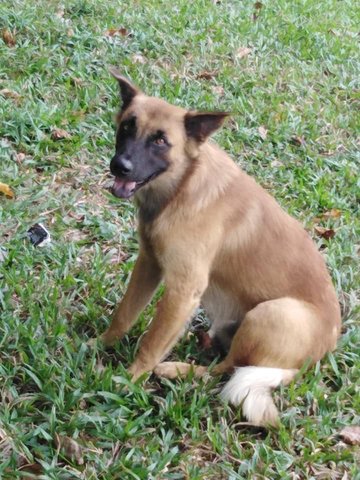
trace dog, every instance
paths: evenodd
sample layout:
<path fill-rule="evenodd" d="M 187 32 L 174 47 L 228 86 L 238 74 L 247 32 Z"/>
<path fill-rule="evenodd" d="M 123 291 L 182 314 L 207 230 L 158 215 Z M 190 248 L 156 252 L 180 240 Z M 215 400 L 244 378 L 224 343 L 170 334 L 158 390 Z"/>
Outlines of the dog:
<path fill-rule="evenodd" d="M 211 370 L 212 375 L 234 373 L 223 389 L 222 396 L 234 405 L 241 405 L 243 414 L 254 425 L 278 425 L 279 415 L 270 391 L 281 384 L 289 384 L 302 367 L 316 362 L 336 346 L 341 324 L 339 303 L 323 259 L 303 227 L 280 207 L 274 198 L 238 167 L 209 137 L 222 125 L 228 114 L 224 112 L 207 112 L 189 111 L 157 98 L 147 96 L 113 68 L 111 72 L 118 82 L 122 104 L 118 117 L 115 154 L 110 163 L 110 170 L 115 178 L 111 193 L 120 198 L 134 197 L 138 206 L 140 250 L 126 293 L 115 311 L 110 325 L 101 338 L 106 346 L 112 345 L 126 334 L 154 295 L 160 283 L 164 282 L 164 293 L 157 306 L 156 313 L 141 341 L 136 357 L 129 370 L 134 381 L 148 371 L 167 378 L 187 375 L 191 370 L 196 378 L 207 374 L 209 367 L 178 362 L 162 362 L 184 330 L 193 313 L 201 303 L 211 322 L 209 336 L 227 352 L 226 357 Z"/>

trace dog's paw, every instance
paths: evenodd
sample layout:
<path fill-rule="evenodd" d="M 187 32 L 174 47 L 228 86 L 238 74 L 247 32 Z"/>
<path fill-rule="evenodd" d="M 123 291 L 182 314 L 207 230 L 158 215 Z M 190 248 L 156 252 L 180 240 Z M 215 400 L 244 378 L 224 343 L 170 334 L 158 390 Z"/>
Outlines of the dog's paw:
<path fill-rule="evenodd" d="M 117 334 L 112 331 L 108 330 L 107 330 L 100 336 L 99 341 L 106 347 L 111 347 L 115 345 L 117 341 L 121 338 L 121 335 Z"/>
<path fill-rule="evenodd" d="M 140 378 L 144 376 L 145 379 L 145 374 L 147 374 L 151 373 L 151 368 L 143 365 L 139 364 L 135 361 L 128 369 L 128 373 L 130 374 L 131 380 L 133 382 L 137 381 Z"/>
<path fill-rule="evenodd" d="M 156 366 L 154 370 L 154 374 L 160 377 L 171 379 L 174 379 L 178 377 L 183 377 L 187 376 L 190 371 L 197 368 L 190 364 L 181 362 L 162 362 Z"/>

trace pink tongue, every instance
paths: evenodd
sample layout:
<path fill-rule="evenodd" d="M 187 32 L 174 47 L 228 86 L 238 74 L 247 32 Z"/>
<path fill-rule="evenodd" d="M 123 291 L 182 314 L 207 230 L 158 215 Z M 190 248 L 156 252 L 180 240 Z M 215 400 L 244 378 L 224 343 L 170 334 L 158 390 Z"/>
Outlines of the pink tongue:
<path fill-rule="evenodd" d="M 120 178 L 115 178 L 115 181 L 113 187 L 113 191 L 116 196 L 121 197 L 126 197 L 130 196 L 136 185 L 136 182 L 127 181 L 119 179 Z"/>

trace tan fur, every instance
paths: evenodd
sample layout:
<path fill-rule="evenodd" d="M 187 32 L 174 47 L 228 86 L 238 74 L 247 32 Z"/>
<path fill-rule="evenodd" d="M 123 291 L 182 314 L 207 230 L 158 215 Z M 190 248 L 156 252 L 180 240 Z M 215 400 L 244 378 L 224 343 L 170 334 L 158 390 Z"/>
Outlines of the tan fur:
<path fill-rule="evenodd" d="M 282 210 L 273 198 L 235 165 L 225 152 L 209 140 L 201 143 L 188 138 L 184 126 L 185 110 L 168 104 L 162 100 L 138 94 L 119 119 L 134 114 L 139 121 L 139 136 L 158 129 L 165 130 L 172 144 L 169 169 L 137 192 L 136 198 L 140 211 L 140 252 L 127 292 L 115 312 L 111 325 L 102 337 L 105 344 L 111 344 L 126 333 L 149 301 L 162 278 L 166 291 L 158 305 L 156 314 L 141 342 L 138 354 L 130 369 L 134 379 L 156 368 L 157 373 L 170 377 L 188 372 L 193 367 L 196 374 L 203 375 L 207 368 L 180 364 L 159 364 L 175 343 L 201 301 L 212 320 L 211 334 L 221 336 L 223 328 L 232 323 L 236 329 L 226 359 L 214 369 L 214 373 L 230 372 L 237 366 L 275 367 L 281 369 L 298 369 L 307 361 L 316 362 L 328 351 L 334 349 L 340 329 L 340 314 L 338 301 L 322 257 L 301 225 Z M 284 370 L 283 383 L 293 377 L 293 370 Z"/>

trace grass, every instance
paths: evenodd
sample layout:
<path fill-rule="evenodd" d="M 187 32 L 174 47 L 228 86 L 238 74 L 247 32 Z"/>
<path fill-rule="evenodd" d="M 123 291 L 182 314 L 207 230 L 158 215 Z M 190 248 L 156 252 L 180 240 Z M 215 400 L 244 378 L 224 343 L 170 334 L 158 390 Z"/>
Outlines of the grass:
<path fill-rule="evenodd" d="M 12 46 L 0 39 L 0 181 L 11 186 L 16 198 L 0 197 L 0 245 L 6 253 L 0 264 L 0 396 L 0 478 L 87 479 L 324 479 L 359 478 L 360 448 L 344 444 L 338 434 L 344 426 L 360 423 L 359 216 L 359 96 L 358 3 L 348 0 L 253 2 L 199 0 L 112 2 L 89 0 L 46 1 L 3 0 L 0 6 L 0 26 L 14 35 L 16 44 Z M 144 386 L 129 384 L 125 368 L 133 358 L 140 333 L 154 312 L 150 306 L 125 341 L 111 351 L 88 347 L 86 341 L 106 329 L 113 307 L 123 293 L 137 253 L 136 220 L 133 204 L 113 198 L 105 189 L 109 181 L 108 165 L 113 151 L 113 118 L 118 106 L 117 86 L 106 69 L 113 64 L 151 95 L 159 95 L 176 104 L 206 110 L 217 109 L 233 111 L 233 119 L 215 138 L 251 176 L 273 193 L 285 209 L 302 221 L 324 253 L 342 304 L 344 324 L 338 350 L 304 375 L 304 381 L 276 393 L 276 400 L 283 412 L 281 430 L 268 432 L 243 425 L 238 410 L 224 406 L 217 396 L 219 384 L 191 379 L 176 382 L 160 381 L 152 377 Z M 52 233 L 51 245 L 35 249 L 25 237 L 28 227 L 41 220 Z M 192 336 L 178 344 L 171 356 L 184 360 L 198 358 L 196 343 Z M 60 446 L 73 438 L 83 449 L 75 456 Z M 315 233 L 314 225 L 334 230 L 335 236 L 327 240 Z M 53 129 L 64 129 L 71 137 L 53 140 Z M 110 37 L 109 29 L 125 29 Z"/>

